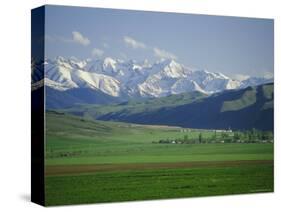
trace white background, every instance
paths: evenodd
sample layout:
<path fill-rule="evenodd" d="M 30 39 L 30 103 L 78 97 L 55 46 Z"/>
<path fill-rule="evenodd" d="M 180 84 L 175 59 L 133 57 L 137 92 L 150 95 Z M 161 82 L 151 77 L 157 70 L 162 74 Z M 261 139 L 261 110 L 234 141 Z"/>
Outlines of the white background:
<path fill-rule="evenodd" d="M 30 9 L 45 4 L 60 4 L 80 6 L 105 7 L 158 11 L 165 11 L 191 13 L 271 18 L 275 18 L 275 144 L 275 193 L 269 194 L 241 195 L 217 197 L 210 197 L 170 200 L 104 204 L 54 207 L 47 209 L 54 211 L 75 211 L 79 210 L 88 211 L 141 211 L 213 211 L 230 211 L 277 211 L 281 201 L 280 146 L 280 108 L 280 93 L 281 89 L 280 80 L 280 63 L 281 57 L 280 53 L 281 27 L 281 7 L 278 0 L 206 0 L 90 0 L 53 0 L 48 1 L 36 0 L 1 1 L 0 12 L 0 108 L 0 211 L 27 211 L 44 210 L 44 208 L 29 202 L 30 194 Z"/>

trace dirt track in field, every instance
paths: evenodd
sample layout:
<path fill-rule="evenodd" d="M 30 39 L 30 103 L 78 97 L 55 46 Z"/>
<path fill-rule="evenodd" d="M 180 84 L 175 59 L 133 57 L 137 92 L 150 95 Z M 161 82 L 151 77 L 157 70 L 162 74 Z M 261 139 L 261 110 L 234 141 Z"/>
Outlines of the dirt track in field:
<path fill-rule="evenodd" d="M 123 164 L 104 164 L 82 165 L 60 165 L 46 166 L 45 173 L 46 176 L 59 175 L 69 175 L 73 174 L 92 173 L 106 171 L 118 171 L 141 170 L 155 169 L 170 168 L 189 168 L 212 167 L 228 167 L 246 165 L 260 165 L 264 164 L 273 165 L 273 160 L 239 160 L 237 161 L 205 161 L 187 162 L 165 163 L 145 163 Z"/>

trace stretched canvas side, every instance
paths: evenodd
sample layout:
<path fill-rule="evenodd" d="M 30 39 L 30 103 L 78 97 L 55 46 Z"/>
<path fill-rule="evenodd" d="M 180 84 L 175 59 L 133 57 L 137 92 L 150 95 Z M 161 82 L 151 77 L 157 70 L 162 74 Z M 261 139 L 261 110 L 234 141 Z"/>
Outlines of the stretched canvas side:
<path fill-rule="evenodd" d="M 31 90 L 31 144 L 31 201 L 38 204 L 43 205 L 45 204 L 45 195 L 44 188 L 45 190 L 44 171 L 44 132 L 44 88 L 44 67 L 43 63 L 44 59 L 44 40 L 45 12 L 45 7 L 38 7 L 40 8 L 33 9 L 31 13 L 31 19 L 32 23 L 31 32 L 31 37 L 32 41 L 31 48 L 32 83 Z"/>

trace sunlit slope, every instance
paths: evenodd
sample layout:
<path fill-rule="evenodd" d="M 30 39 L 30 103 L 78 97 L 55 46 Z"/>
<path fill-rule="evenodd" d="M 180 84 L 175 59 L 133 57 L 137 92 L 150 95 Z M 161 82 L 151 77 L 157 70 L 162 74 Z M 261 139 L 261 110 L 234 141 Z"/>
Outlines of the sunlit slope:
<path fill-rule="evenodd" d="M 239 90 L 232 90 L 209 96 L 206 96 L 199 92 L 176 95 L 172 95 L 168 97 L 159 98 L 142 101 L 130 101 L 126 103 L 102 106 L 96 105 L 81 105 L 65 110 L 65 112 L 84 117 L 89 117 L 106 121 L 117 121 L 133 123 L 156 125 L 166 125 L 186 127 L 190 128 L 213 129 L 238 129 L 242 130 L 255 128 L 262 130 L 273 130 L 273 84 L 267 84 L 265 85 L 250 87 Z"/>

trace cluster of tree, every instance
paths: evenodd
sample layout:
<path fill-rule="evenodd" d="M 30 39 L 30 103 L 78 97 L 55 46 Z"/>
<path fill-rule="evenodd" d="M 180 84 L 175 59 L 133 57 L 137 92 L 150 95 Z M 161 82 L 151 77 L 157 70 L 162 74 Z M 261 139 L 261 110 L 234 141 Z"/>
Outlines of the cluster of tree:
<path fill-rule="evenodd" d="M 168 139 L 162 139 L 154 143 L 169 144 L 181 144 L 212 143 L 266 143 L 273 142 L 273 132 L 269 131 L 261 131 L 254 129 L 250 130 L 244 131 L 225 132 L 223 132 L 217 133 L 215 130 L 210 136 L 210 133 L 202 134 L 202 132 L 198 133 L 198 137 L 195 137 L 189 138 L 188 134 L 183 137 L 184 138 Z"/>
<path fill-rule="evenodd" d="M 56 152 L 51 149 L 51 150 L 48 151 L 46 155 L 47 158 L 56 158 L 69 157 L 73 157 L 81 155 L 84 152 L 82 151 L 64 151 Z"/>
<path fill-rule="evenodd" d="M 222 137 L 227 144 L 227 142 L 232 143 L 230 142 L 239 143 L 260 143 L 273 142 L 273 132 L 269 131 L 261 131 L 254 129 L 246 131 L 234 131 L 231 135 L 223 133 L 222 132 Z"/>

